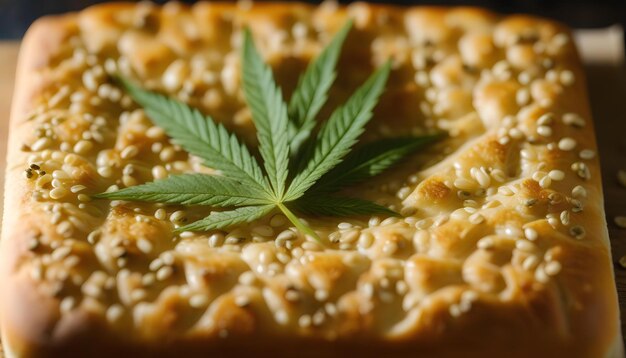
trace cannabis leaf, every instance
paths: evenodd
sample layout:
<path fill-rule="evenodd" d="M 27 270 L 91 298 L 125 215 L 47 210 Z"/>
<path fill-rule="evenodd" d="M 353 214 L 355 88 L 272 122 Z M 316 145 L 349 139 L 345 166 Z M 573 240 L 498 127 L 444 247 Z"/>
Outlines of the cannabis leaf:
<path fill-rule="evenodd" d="M 246 146 L 223 126 L 185 104 L 139 87 L 122 77 L 117 80 L 154 123 L 164 129 L 173 141 L 190 153 L 204 160 L 205 165 L 216 170 L 215 175 L 197 174 L 172 175 L 168 178 L 111 192 L 96 194 L 95 198 L 151 202 L 184 205 L 203 205 L 224 209 L 212 212 L 205 218 L 176 229 L 176 231 L 204 231 L 224 229 L 259 219 L 275 211 L 281 211 L 301 233 L 319 240 L 318 234 L 292 211 L 312 215 L 347 216 L 376 214 L 394 216 L 399 215 L 387 207 L 362 199 L 339 196 L 332 194 L 345 187 L 381 173 L 414 151 L 438 139 L 440 135 L 386 139 L 361 146 L 349 155 L 372 116 L 372 112 L 383 92 L 391 67 L 389 61 L 373 73 L 342 106 L 336 109 L 315 135 L 316 117 L 327 99 L 329 90 L 336 77 L 335 69 L 342 45 L 351 29 L 351 22 L 347 22 L 317 59 L 309 64 L 287 105 L 268 65 L 264 63 L 254 44 L 253 37 L 248 29 L 244 30 L 242 54 L 243 90 L 256 127 L 259 146 L 258 151 L 263 161 L 263 169 Z"/>

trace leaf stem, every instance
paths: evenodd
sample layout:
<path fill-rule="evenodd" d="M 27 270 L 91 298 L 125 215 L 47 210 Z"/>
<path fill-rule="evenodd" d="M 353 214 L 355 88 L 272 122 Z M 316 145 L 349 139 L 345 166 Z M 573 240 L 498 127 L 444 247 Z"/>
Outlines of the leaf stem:
<path fill-rule="evenodd" d="M 292 222 L 299 231 L 307 236 L 311 237 L 317 241 L 323 244 L 320 237 L 310 227 L 306 225 L 292 212 L 282 203 L 277 203 L 278 208 L 282 211 L 287 218 Z"/>

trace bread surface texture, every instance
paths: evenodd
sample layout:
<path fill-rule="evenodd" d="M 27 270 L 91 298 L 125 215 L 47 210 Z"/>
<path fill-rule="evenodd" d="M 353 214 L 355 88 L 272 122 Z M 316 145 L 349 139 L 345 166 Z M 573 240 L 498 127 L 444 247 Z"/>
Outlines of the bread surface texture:
<path fill-rule="evenodd" d="M 583 70 L 569 30 L 554 21 L 519 15 L 502 16 L 474 8 L 397 7 L 357 3 L 345 7 L 329 2 L 314 6 L 296 3 L 202 2 L 189 7 L 172 2 L 161 7 L 144 3 L 99 5 L 78 13 L 39 19 L 28 32 L 21 49 L 11 118 L 0 264 L 0 321 L 4 348 L 14 357 L 197 357 L 238 357 L 250 354 L 261 357 L 418 357 L 617 357 L 622 355 L 618 306 L 604 212 L 599 163 Z M 327 245 L 305 239 L 280 213 L 227 231 L 174 234 L 175 227 L 208 215 L 206 208 L 91 199 L 90 194 L 137 185 L 179 173 L 211 171 L 173 143 L 112 79 L 120 73 L 146 88 L 171 96 L 201 110 L 256 147 L 255 129 L 241 89 L 240 52 L 243 28 L 249 27 L 264 59 L 270 64 L 286 99 L 291 95 L 299 75 L 349 18 L 355 20 L 339 61 L 338 76 L 319 119 L 327 118 L 375 69 L 390 58 L 394 68 L 363 141 L 443 130 L 449 134 L 445 140 L 411 157 L 391 171 L 349 190 L 348 194 L 378 202 L 400 212 L 402 217 L 304 217 Z"/>

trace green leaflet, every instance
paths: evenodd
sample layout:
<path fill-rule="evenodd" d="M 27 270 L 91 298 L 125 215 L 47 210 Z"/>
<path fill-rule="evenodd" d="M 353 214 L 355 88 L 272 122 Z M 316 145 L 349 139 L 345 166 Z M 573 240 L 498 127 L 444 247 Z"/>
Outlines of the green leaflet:
<path fill-rule="evenodd" d="M 327 99 L 329 90 L 336 77 L 335 69 L 341 50 L 341 48 L 352 26 L 352 21 L 348 21 L 340 30 L 329 44 L 315 60 L 308 65 L 306 71 L 299 79 L 298 84 L 291 97 L 288 110 L 290 120 L 289 125 L 290 151 L 292 159 L 297 157 L 300 151 L 300 147 L 309 136 L 316 124 L 315 118 Z"/>
<path fill-rule="evenodd" d="M 185 174 L 167 177 L 168 178 L 141 185 L 131 187 L 112 192 L 99 194 L 94 197 L 116 200 L 141 201 L 188 205 L 203 205 L 223 207 L 268 204 L 272 202 L 270 197 L 265 192 L 260 192 L 249 186 L 225 177 L 201 174 Z"/>
<path fill-rule="evenodd" d="M 244 34 L 243 57 L 243 87 L 247 102 L 251 110 L 253 119 L 255 124 L 260 145 L 259 149 L 264 161 L 265 168 L 277 200 L 283 199 L 288 171 L 289 146 L 288 145 L 287 128 L 288 121 L 286 105 L 283 100 L 280 90 L 274 81 L 271 69 L 263 62 L 254 45 L 250 31 L 246 30 Z"/>
<path fill-rule="evenodd" d="M 205 218 L 184 226 L 177 229 L 177 232 L 190 231 L 208 231 L 216 229 L 224 229 L 244 223 L 248 223 L 258 219 L 272 212 L 277 207 L 272 204 L 271 205 L 255 206 L 247 206 L 228 211 L 213 212 Z"/>
<path fill-rule="evenodd" d="M 314 196 L 306 196 L 296 202 L 295 206 L 299 211 L 314 215 L 331 216 L 344 216 L 367 215 L 373 215 L 380 214 L 390 216 L 398 216 L 397 213 L 385 207 L 369 201 L 355 198 L 316 195 Z"/>
<path fill-rule="evenodd" d="M 384 66 L 375 72 L 351 97 L 345 105 L 335 110 L 328 121 L 323 125 L 311 150 L 309 150 L 309 155 L 304 157 L 299 173 L 295 176 L 289 188 L 286 196 L 286 200 L 295 200 L 301 196 L 323 175 L 339 163 L 357 141 L 358 137 L 362 134 L 365 126 L 372 117 L 372 111 L 382 92 L 390 71 L 390 65 L 388 61 Z"/>
<path fill-rule="evenodd" d="M 313 192 L 332 192 L 360 182 L 366 179 L 377 175 L 385 171 L 416 150 L 434 142 L 443 136 L 440 134 L 415 137 L 407 137 L 384 139 L 367 144 L 355 150 L 351 153 L 339 164 L 326 175 L 325 175 L 309 190 Z"/>

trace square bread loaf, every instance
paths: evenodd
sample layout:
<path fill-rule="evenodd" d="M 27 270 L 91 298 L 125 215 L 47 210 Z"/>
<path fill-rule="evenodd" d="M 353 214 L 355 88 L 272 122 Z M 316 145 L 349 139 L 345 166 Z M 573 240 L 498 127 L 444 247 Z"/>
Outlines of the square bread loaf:
<path fill-rule="evenodd" d="M 418 357 L 621 357 L 622 353 L 618 306 L 605 218 L 599 165 L 583 70 L 568 28 L 552 21 L 526 16 L 502 16 L 474 8 L 395 7 L 357 3 L 345 7 L 329 2 L 319 5 L 239 2 L 156 6 L 146 3 L 101 5 L 76 13 L 37 20 L 22 44 L 11 119 L 0 264 L 0 314 L 3 341 L 8 357 Z M 120 73 L 147 88 L 174 97 L 207 113 L 256 147 L 255 130 L 241 90 L 240 51 L 242 29 L 248 25 L 264 58 L 271 66 L 286 98 L 290 97 L 300 73 L 349 18 L 355 20 L 339 61 L 338 76 L 321 117 L 342 102 L 373 70 L 390 58 L 394 64 L 389 81 L 365 136 L 371 139 L 439 129 L 449 133 L 445 140 L 417 154 L 392 171 L 351 190 L 353 194 L 395 209 L 402 217 L 304 217 L 327 245 L 305 239 L 280 213 L 227 231 L 175 234 L 173 229 L 183 222 L 203 217 L 203 208 L 92 199 L 91 194 L 153 181 L 174 173 L 203 172 L 201 162 L 173 143 L 111 78 Z"/>

